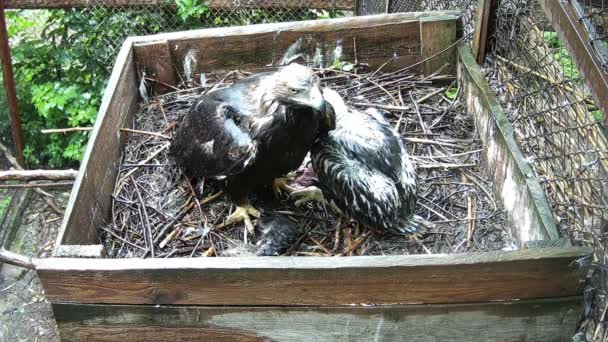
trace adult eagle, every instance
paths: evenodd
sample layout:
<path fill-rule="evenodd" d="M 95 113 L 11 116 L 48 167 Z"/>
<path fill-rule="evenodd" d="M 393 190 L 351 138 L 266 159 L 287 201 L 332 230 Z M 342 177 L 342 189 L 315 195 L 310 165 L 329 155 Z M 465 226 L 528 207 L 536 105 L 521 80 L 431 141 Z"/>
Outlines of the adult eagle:
<path fill-rule="evenodd" d="M 322 91 L 326 102 L 335 108 L 336 128 L 320 139 L 312 146 L 311 155 L 314 169 L 317 174 L 321 192 L 314 188 L 309 188 L 292 193 L 292 197 L 301 197 L 296 204 L 312 199 L 327 201 L 340 213 L 370 227 L 377 227 L 403 234 L 410 234 L 416 231 L 417 223 L 412 222 L 417 196 L 417 183 L 415 170 L 399 135 L 391 127 L 381 114 L 376 111 L 362 112 L 347 107 L 338 93 L 327 88 Z"/>
<path fill-rule="evenodd" d="M 187 175 L 192 178 L 211 177 L 225 180 L 226 192 L 237 205 L 236 209 L 226 220 L 225 225 L 244 221 L 249 231 L 254 230 L 250 215 L 259 217 L 259 212 L 249 204 L 247 196 L 255 187 L 267 184 L 293 170 L 300 165 L 315 139 L 321 134 L 335 128 L 335 118 L 331 109 L 326 107 L 321 91 L 318 78 L 311 69 L 294 63 L 272 72 L 259 73 L 239 80 L 230 86 L 204 95 L 196 100 L 176 131 L 171 146 L 171 153 Z M 276 185 L 285 187 L 285 182 L 277 181 Z"/>

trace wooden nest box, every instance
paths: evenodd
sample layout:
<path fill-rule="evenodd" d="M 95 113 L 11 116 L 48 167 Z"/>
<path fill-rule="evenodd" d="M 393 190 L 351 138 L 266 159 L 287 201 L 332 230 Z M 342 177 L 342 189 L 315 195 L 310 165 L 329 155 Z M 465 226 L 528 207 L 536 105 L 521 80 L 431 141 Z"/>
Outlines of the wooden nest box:
<path fill-rule="evenodd" d="M 589 248 L 573 247 L 559 235 L 540 186 L 514 142 L 506 118 L 466 45 L 457 43 L 458 18 L 453 11 L 397 14 L 200 30 L 127 39 L 118 55 L 68 207 L 53 258 L 33 260 L 64 340 L 218 340 L 369 341 L 373 340 L 500 341 L 567 341 L 574 332 L 581 301 L 579 285 L 585 271 L 578 260 L 591 254 Z M 321 257 L 263 257 L 144 259 L 83 258 L 99 245 L 98 230 L 110 217 L 111 197 L 124 141 L 118 130 L 131 127 L 140 99 L 141 71 L 162 82 L 155 85 L 157 93 L 177 84 L 180 76 L 193 77 L 209 71 L 242 68 L 263 68 L 272 64 L 296 40 L 304 37 L 322 43 L 341 40 L 345 57 L 353 59 L 355 38 L 358 58 L 375 68 L 396 55 L 386 70 L 414 66 L 428 74 L 448 62 L 456 73 L 469 113 L 473 114 L 484 148 L 484 162 L 492 173 L 495 192 L 503 204 L 520 248 L 516 251 L 445 255 Z M 197 61 L 184 70 L 174 70 L 175 65 L 183 66 L 186 55 L 195 53 Z M 444 50 L 436 59 L 424 60 Z"/>

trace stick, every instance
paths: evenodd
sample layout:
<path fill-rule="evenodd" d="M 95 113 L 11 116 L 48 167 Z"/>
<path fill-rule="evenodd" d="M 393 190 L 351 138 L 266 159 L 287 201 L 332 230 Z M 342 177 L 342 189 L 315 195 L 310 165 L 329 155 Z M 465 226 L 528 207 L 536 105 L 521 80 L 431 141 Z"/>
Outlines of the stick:
<path fill-rule="evenodd" d="M 154 158 L 159 154 L 170 146 L 169 142 L 157 150 L 144 160 L 140 162 L 137 164 L 138 166 L 133 168 L 129 171 L 123 176 L 121 178 L 119 182 L 121 184 L 116 190 L 113 195 L 116 196 L 121 192 L 122 186 L 123 181 L 130 177 L 133 173 L 139 169 L 139 166 L 146 164 Z"/>
<path fill-rule="evenodd" d="M 122 128 L 121 127 L 120 132 L 127 132 L 139 134 L 143 134 L 147 135 L 154 136 L 169 140 L 172 138 L 166 135 L 154 132 L 144 131 L 126 128 Z"/>
<path fill-rule="evenodd" d="M 62 133 L 81 132 L 85 132 L 92 131 L 93 127 L 72 127 L 70 128 L 50 129 L 43 129 L 42 128 L 41 133 L 45 134 Z"/>
<path fill-rule="evenodd" d="M 12 166 L 16 169 L 21 170 L 22 168 L 15 157 L 11 154 L 8 148 L 1 143 L 0 144 L 0 149 L 4 154 L 6 158 Z"/>
<path fill-rule="evenodd" d="M 100 228 L 107 233 L 111 235 L 121 241 L 133 247 L 138 248 L 147 253 L 148 251 L 148 250 L 129 241 L 128 241 L 117 235 L 112 231 L 108 229 L 103 227 L 98 227 Z"/>
<path fill-rule="evenodd" d="M 476 167 L 479 165 L 477 164 L 460 164 L 440 163 L 437 163 L 433 164 L 418 164 L 415 168 L 422 169 L 434 169 L 438 168 L 445 169 L 456 169 L 465 168 Z"/>
<path fill-rule="evenodd" d="M 412 239 L 418 243 L 424 250 L 427 254 L 432 254 L 432 253 L 423 243 L 416 235 L 412 235 Z"/>
<path fill-rule="evenodd" d="M 362 106 L 376 108 L 388 110 L 399 111 L 410 111 L 412 108 L 409 106 L 399 106 L 385 105 L 369 103 L 354 103 L 351 105 L 358 106 Z"/>
<path fill-rule="evenodd" d="M 76 170 L 71 169 L 67 170 L 16 170 L 0 171 L 0 181 L 15 180 L 20 181 L 45 180 L 74 180 L 78 173 Z"/>
<path fill-rule="evenodd" d="M 473 216 L 472 209 L 473 211 L 472 197 L 470 193 L 468 193 L 467 200 L 467 219 L 469 219 L 468 224 L 467 234 L 466 238 L 467 242 L 467 247 L 470 247 L 470 243 L 472 236 L 475 221 L 470 220 Z M 462 181 L 464 182 L 466 181 L 466 177 L 464 176 L 460 176 L 462 177 Z"/>
<path fill-rule="evenodd" d="M 0 248 L 0 262 L 24 268 L 35 270 L 36 268 L 35 264 L 31 258 L 26 256 L 14 253 L 3 248 Z"/>
<path fill-rule="evenodd" d="M 422 203 L 418 202 L 418 206 L 419 205 L 424 208 L 430 211 L 444 220 L 448 220 L 448 218 L 442 214 L 428 206 Z"/>
<path fill-rule="evenodd" d="M 333 255 L 333 253 L 332 253 L 318 241 L 308 234 L 310 239 L 320 248 L 326 253 L 330 255 Z"/>
<path fill-rule="evenodd" d="M 159 244 L 159 248 L 164 249 L 165 246 L 181 231 L 181 227 L 179 227 L 167 235 Z"/>
<path fill-rule="evenodd" d="M 158 97 L 156 99 L 160 110 L 165 122 L 166 127 L 170 126 L 169 125 L 169 121 L 167 119 L 165 111 L 163 106 L 162 103 Z"/>
<path fill-rule="evenodd" d="M 417 138 L 407 137 L 403 139 L 407 141 L 407 142 L 416 143 L 427 144 L 431 144 L 449 147 L 460 149 L 464 149 L 464 147 L 462 146 L 450 143 L 425 139 Z"/>
<path fill-rule="evenodd" d="M 68 187 L 72 187 L 74 183 L 73 181 L 63 181 L 65 182 L 45 183 L 34 183 L 12 184 L 0 184 L 0 189 L 12 189 L 31 188 L 35 190 L 39 190 L 39 188 L 55 188 Z"/>
<path fill-rule="evenodd" d="M 470 175 L 463 171 L 462 174 L 465 176 L 482 190 L 489 200 L 491 201 L 494 211 L 496 211 L 498 207 L 497 206 L 495 201 L 493 197 L 488 190 L 479 183 L 475 178 L 470 176 Z"/>
<path fill-rule="evenodd" d="M 147 232 L 146 236 L 147 235 L 149 243 L 149 247 L 151 254 L 152 258 L 156 257 L 155 256 L 154 249 L 154 241 L 153 241 L 151 228 L 148 215 L 147 212 L 145 203 L 141 194 L 139 190 L 139 187 L 133 178 L 132 176 L 131 178 L 139 200 L 141 205 L 142 210 L 144 215 L 146 225 L 145 225 Z"/>
<path fill-rule="evenodd" d="M 375 233 L 372 230 L 371 232 L 365 235 L 357 237 L 347 250 L 343 251 L 340 255 L 345 256 L 351 253 L 356 249 L 372 235 Z"/>
<path fill-rule="evenodd" d="M 446 90 L 445 86 L 444 88 L 440 88 L 430 93 L 415 101 L 416 104 L 419 104 L 440 93 Z"/>
<path fill-rule="evenodd" d="M 421 155 L 415 156 L 411 156 L 412 159 L 430 159 L 445 158 L 447 159 L 455 157 L 460 156 L 477 153 L 483 151 L 483 149 L 476 149 L 478 150 L 469 151 L 455 154 L 447 155 L 427 156 Z"/>

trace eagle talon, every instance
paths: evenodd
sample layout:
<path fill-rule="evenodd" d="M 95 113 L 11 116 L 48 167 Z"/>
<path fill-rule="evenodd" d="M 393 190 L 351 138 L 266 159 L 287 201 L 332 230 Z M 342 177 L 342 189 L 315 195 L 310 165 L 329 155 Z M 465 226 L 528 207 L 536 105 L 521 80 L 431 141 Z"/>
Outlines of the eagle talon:
<path fill-rule="evenodd" d="M 300 190 L 293 191 L 290 195 L 290 197 L 296 199 L 295 204 L 296 206 L 300 206 L 305 203 L 313 201 L 319 202 L 324 204 L 328 203 L 320 189 L 314 186 L 310 186 Z"/>
<path fill-rule="evenodd" d="M 245 225 L 248 232 L 251 233 L 254 231 L 254 226 L 252 222 L 251 217 L 260 218 L 261 212 L 249 204 L 245 204 L 247 205 L 237 206 L 236 208 L 226 219 L 224 223 L 219 224 L 215 226 L 215 229 L 220 229 L 233 224 L 237 223 L 244 222 Z"/>
<path fill-rule="evenodd" d="M 276 178 L 273 183 L 273 191 L 276 197 L 280 197 L 280 194 L 284 192 L 290 196 L 294 192 L 298 191 L 298 189 L 290 185 L 290 184 L 293 180 L 295 176 L 292 172 L 284 177 Z"/>

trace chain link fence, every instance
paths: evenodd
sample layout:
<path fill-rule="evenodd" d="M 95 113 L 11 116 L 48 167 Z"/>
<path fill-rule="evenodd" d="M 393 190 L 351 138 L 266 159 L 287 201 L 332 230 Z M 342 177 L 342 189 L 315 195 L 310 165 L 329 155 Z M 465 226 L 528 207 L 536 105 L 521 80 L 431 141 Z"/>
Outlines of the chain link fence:
<path fill-rule="evenodd" d="M 583 23 L 588 34 L 588 38 L 592 44 L 595 54 L 601 62 L 604 70 L 608 72 L 608 1 L 602 0 L 573 0 L 572 2 L 574 10 L 578 16 L 579 20 Z"/>
<path fill-rule="evenodd" d="M 605 230 L 608 217 L 608 143 L 601 124 L 605 114 L 596 106 L 584 84 L 576 64 L 566 50 L 552 24 L 547 19 L 537 2 L 525 0 L 501 0 L 496 11 L 492 53 L 487 58 L 486 68 L 490 81 L 514 127 L 516 138 L 544 187 L 546 194 L 553 209 L 556 220 L 564 233 L 569 235 L 575 243 L 592 244 L 596 247 L 595 260 L 599 267 L 593 268 L 592 282 L 587 288 L 587 306 L 582 324 L 584 339 L 591 341 L 605 341 L 604 323 L 601 318 L 606 304 L 606 239 Z"/>
<path fill-rule="evenodd" d="M 581 325 L 586 340 L 607 340 L 603 310 L 606 306 L 608 276 L 606 272 L 606 224 L 608 220 L 608 142 L 601 123 L 606 116 L 594 103 L 575 63 L 560 40 L 552 24 L 535 0 L 499 0 L 494 17 L 490 51 L 485 66 L 487 76 L 514 127 L 517 140 L 544 187 L 560 228 L 576 242 L 594 245 L 596 249 L 593 272 L 586 290 L 586 310 Z M 215 1 L 207 2 L 210 6 L 181 8 L 172 3 L 131 6 L 124 1 L 110 7 L 106 1 L 92 0 L 83 9 L 21 10 L 8 16 L 16 69 L 23 67 L 21 58 L 28 58 L 33 49 L 46 49 L 43 39 L 56 39 L 51 43 L 57 47 L 68 40 L 70 49 L 83 49 L 71 63 L 86 70 L 96 63 L 95 73 L 80 83 L 94 82 L 95 78 L 105 79 L 108 75 L 116 52 L 127 36 L 140 35 L 208 27 L 240 25 L 344 16 L 431 10 L 456 10 L 461 12 L 465 36 L 470 40 L 475 26 L 478 0 L 365 0 L 353 1 L 341 0 L 319 1 L 280 1 L 261 1 Z M 588 32 L 598 58 L 608 70 L 608 0 L 571 0 Z M 27 78 L 16 79 L 22 108 L 25 114 L 39 109 L 32 99 Z M 0 92 L 0 141 L 12 145 L 4 92 Z M 94 35 L 71 38 L 75 31 L 60 32 L 62 25 L 98 27 Z M 59 63 L 54 76 L 65 79 L 67 71 Z M 80 126 L 87 121 L 68 123 Z M 68 16 L 73 22 L 64 22 Z"/>
<path fill-rule="evenodd" d="M 461 15 L 464 32 L 470 42 L 475 26 L 475 20 L 478 0 L 358 0 L 357 14 L 362 15 L 366 15 L 386 13 L 411 12 L 452 10 L 459 11 Z"/>

